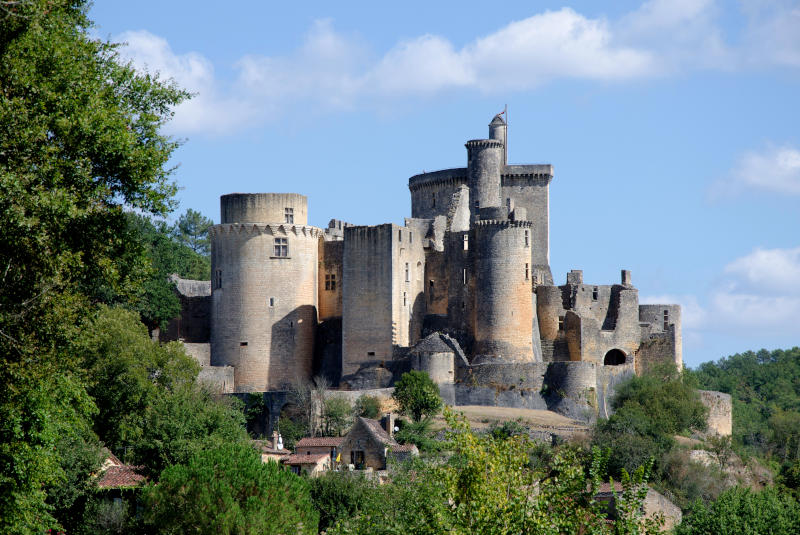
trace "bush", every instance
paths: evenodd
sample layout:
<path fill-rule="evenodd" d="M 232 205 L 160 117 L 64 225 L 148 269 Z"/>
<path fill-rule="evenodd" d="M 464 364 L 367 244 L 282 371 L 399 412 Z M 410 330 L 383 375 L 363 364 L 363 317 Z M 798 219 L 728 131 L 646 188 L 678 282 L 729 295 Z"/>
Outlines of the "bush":
<path fill-rule="evenodd" d="M 171 466 L 164 470 L 157 485 L 149 485 L 144 492 L 145 515 L 144 520 L 151 533 L 169 534 L 188 533 L 207 534 L 234 533 L 242 535 L 272 533 L 295 533 L 316 534 L 319 516 L 311 499 L 309 482 L 280 467 L 274 462 L 262 463 L 259 455 L 251 446 L 242 444 L 231 444 L 197 452 L 187 464 Z"/>
<path fill-rule="evenodd" d="M 356 516 L 368 503 L 373 498 L 376 491 L 375 485 L 366 479 L 362 473 L 338 472 L 327 472 L 322 475 L 310 480 L 311 488 L 311 497 L 320 516 L 319 530 L 323 531 L 334 525 L 339 519 L 347 518 Z"/>
<path fill-rule="evenodd" d="M 376 419 L 380 417 L 382 405 L 381 401 L 378 397 L 366 395 L 362 395 L 356 402 L 355 409 L 356 414 L 359 416 L 370 419 Z"/>
<path fill-rule="evenodd" d="M 776 488 L 769 488 L 761 492 L 755 492 L 739 487 L 735 487 L 719 495 L 718 499 L 709 506 L 696 502 L 676 530 L 677 535 L 757 534 L 786 535 L 795 535 L 800 532 L 800 504 L 787 494 L 781 494 Z"/>
<path fill-rule="evenodd" d="M 426 372 L 413 370 L 403 374 L 395 386 L 393 397 L 399 405 L 402 412 L 412 417 L 414 421 L 420 421 L 423 415 L 428 416 L 434 416 L 440 411 L 443 405 L 438 386 L 430 378 Z"/>

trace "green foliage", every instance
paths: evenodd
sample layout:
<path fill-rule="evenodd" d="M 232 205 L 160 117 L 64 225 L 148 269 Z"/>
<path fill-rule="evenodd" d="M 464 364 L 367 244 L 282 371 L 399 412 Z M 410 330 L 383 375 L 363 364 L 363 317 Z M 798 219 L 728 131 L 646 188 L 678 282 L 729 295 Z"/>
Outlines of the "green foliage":
<path fill-rule="evenodd" d="M 693 373 L 702 388 L 731 393 L 733 406 L 733 446 L 761 456 L 776 456 L 787 461 L 800 459 L 800 433 L 798 425 L 800 410 L 800 346 L 787 350 L 748 352 L 733 355 L 715 362 L 704 363 Z"/>
<path fill-rule="evenodd" d="M 759 492 L 754 492 L 748 489 L 735 487 L 721 494 L 709 507 L 700 502 L 695 503 L 676 530 L 676 535 L 734 535 L 749 534 L 794 535 L 800 532 L 800 504 L 789 495 L 772 488 Z"/>
<path fill-rule="evenodd" d="M 351 424 L 354 411 L 353 407 L 347 399 L 338 397 L 333 397 L 324 400 L 323 405 L 323 412 L 322 419 L 324 427 L 324 433 L 328 436 L 341 436 Z"/>
<path fill-rule="evenodd" d="M 605 507 L 593 499 L 604 469 L 604 457 L 597 449 L 590 457 L 588 471 L 584 465 L 585 455 L 573 448 L 553 449 L 545 463 L 532 458 L 538 450 L 524 434 L 498 439 L 487 434 L 475 435 L 466 421 L 445 408 L 445 418 L 450 428 L 446 449 L 454 454 L 446 461 L 414 459 L 394 473 L 391 483 L 376 488 L 376 499 L 361 507 L 360 514 L 340 518 L 328 534 L 391 534 L 406 533 L 425 534 L 456 533 L 507 534 L 554 534 L 574 533 L 591 534 L 630 533 L 656 533 L 653 523 L 641 523 L 641 498 L 637 492 L 630 493 L 627 512 L 614 524 L 607 523 Z M 637 473 L 641 482 L 647 473 L 643 470 Z"/>
<path fill-rule="evenodd" d="M 181 215 L 173 227 L 172 232 L 177 242 L 189 248 L 198 255 L 208 256 L 210 254 L 208 232 L 213 223 L 211 219 L 205 217 L 199 212 L 190 208 L 182 215 Z"/>
<path fill-rule="evenodd" d="M 180 343 L 160 344 L 152 341 L 136 313 L 119 308 L 104 307 L 84 331 L 79 346 L 84 357 L 90 392 L 100 410 L 93 427 L 100 438 L 114 451 L 125 452 L 124 461 L 143 466 L 146 473 L 157 475 L 166 465 L 187 461 L 195 451 L 218 443 L 246 441 L 242 409 L 232 397 L 219 399 L 194 381 L 200 367 L 185 353 Z"/>
<path fill-rule="evenodd" d="M 144 519 L 150 533 L 169 534 L 195 533 L 206 534 L 235 533 L 240 534 L 289 533 L 317 534 L 318 514 L 311 499 L 309 483 L 272 462 L 262 463 L 259 456 L 251 446 L 240 444 L 226 444 L 210 449 L 201 449 L 185 464 L 179 464 L 165 468 L 157 485 L 149 485 L 144 493 L 145 514 Z"/>
<path fill-rule="evenodd" d="M 379 493 L 377 485 L 368 480 L 360 472 L 325 472 L 324 474 L 310 480 L 311 488 L 311 497 L 320 516 L 319 530 L 323 531 L 334 525 L 338 520 L 354 517 L 363 509 L 369 505 Z"/>
<path fill-rule="evenodd" d="M 145 212 L 166 214 L 176 187 L 169 181 L 170 169 L 165 165 L 178 143 L 158 133 L 160 128 L 171 115 L 170 108 L 185 98 L 186 94 L 149 76 L 141 75 L 117 60 L 114 46 L 89 36 L 88 2 L 81 0 L 30 0 L 5 3 L 0 19 L 0 223 L 0 385 L 0 526 L 0 533 L 40 533 L 56 525 L 45 502 L 45 488 L 63 484 L 66 476 L 56 447 L 69 429 L 83 427 L 95 410 L 82 385 L 78 355 L 70 349 L 80 324 L 104 288 L 127 300 L 139 295 L 147 266 L 142 249 L 127 231 L 123 205 Z"/>
<path fill-rule="evenodd" d="M 356 402 L 355 409 L 355 415 L 370 419 L 378 419 L 381 415 L 381 410 L 382 406 L 381 401 L 378 397 L 366 395 L 361 395 Z"/>
<path fill-rule="evenodd" d="M 500 440 L 506 439 L 518 435 L 527 435 L 528 433 L 527 429 L 518 421 L 509 420 L 501 423 L 495 422 L 488 430 L 489 434 L 494 438 Z"/>
<path fill-rule="evenodd" d="M 413 370 L 403 374 L 395 385 L 393 397 L 399 405 L 402 412 L 409 415 L 416 421 L 420 421 L 423 415 L 434 416 L 442 409 L 442 402 L 438 386 L 430 378 L 426 372 Z"/>
<path fill-rule="evenodd" d="M 435 452 L 441 449 L 442 444 L 434 438 L 433 421 L 430 417 L 425 417 L 417 421 L 397 420 L 399 430 L 394 437 L 400 444 L 414 444 L 422 452 Z"/>
<path fill-rule="evenodd" d="M 286 449 L 291 450 L 295 447 L 295 443 L 307 435 L 307 425 L 302 422 L 297 422 L 286 415 L 282 414 L 278 422 L 278 429 Z"/>
<path fill-rule="evenodd" d="M 617 387 L 617 393 L 613 402 L 615 413 L 607 420 L 600 420 L 596 427 L 593 442 L 603 448 L 610 448 L 613 453 L 609 463 L 610 475 L 620 476 L 623 468 L 630 473 L 647 462 L 650 458 L 656 459 L 656 464 L 674 445 L 673 435 L 695 429 L 705 429 L 707 410 L 701 403 L 691 375 L 678 373 L 675 366 L 658 368 L 640 376 L 635 376 Z"/>

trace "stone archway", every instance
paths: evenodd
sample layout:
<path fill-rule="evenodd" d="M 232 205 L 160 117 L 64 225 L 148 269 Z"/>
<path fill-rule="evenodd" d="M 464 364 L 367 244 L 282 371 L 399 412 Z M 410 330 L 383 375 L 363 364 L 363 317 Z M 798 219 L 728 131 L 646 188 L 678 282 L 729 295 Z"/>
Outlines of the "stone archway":
<path fill-rule="evenodd" d="M 612 349 L 606 353 L 603 362 L 604 365 L 622 365 L 626 363 L 626 354 L 622 350 L 618 349 Z"/>

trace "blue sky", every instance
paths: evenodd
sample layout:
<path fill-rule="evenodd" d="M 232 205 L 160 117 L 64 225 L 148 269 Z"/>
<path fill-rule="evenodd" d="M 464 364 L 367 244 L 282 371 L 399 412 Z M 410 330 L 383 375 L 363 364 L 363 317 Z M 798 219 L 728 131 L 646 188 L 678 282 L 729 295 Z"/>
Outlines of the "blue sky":
<path fill-rule="evenodd" d="M 569 269 L 583 269 L 586 283 L 617 283 L 620 269 L 631 269 L 643 302 L 678 302 L 684 306 L 684 360 L 690 366 L 749 349 L 800 346 L 800 2 L 774 1 L 653 0 L 648 2 L 403 2 L 390 7 L 380 2 L 236 2 L 141 1 L 133 2 L 98 1 L 90 12 L 98 36 L 128 44 L 120 53 L 140 67 L 173 79 L 197 95 L 177 110 L 168 132 L 187 141 L 174 155 L 181 211 L 192 207 L 219 221 L 219 195 L 231 192 L 299 192 L 309 196 L 310 224 L 324 227 L 332 217 L 357 224 L 400 223 L 411 214 L 407 178 L 417 172 L 466 165 L 465 140 L 486 137 L 488 121 L 507 104 L 509 108 L 509 160 L 513 163 L 552 163 L 556 170 L 551 189 L 551 264 L 556 282 L 562 284 Z"/>

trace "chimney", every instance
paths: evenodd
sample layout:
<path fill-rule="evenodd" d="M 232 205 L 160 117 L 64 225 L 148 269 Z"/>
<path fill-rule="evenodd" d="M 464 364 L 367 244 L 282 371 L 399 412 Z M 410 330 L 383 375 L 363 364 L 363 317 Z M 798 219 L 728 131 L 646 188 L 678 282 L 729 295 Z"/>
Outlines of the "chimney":
<path fill-rule="evenodd" d="M 395 417 L 393 413 L 387 413 L 381 420 L 381 424 L 384 429 L 390 437 L 393 437 L 395 424 Z"/>
<path fill-rule="evenodd" d="M 278 449 L 278 440 L 279 434 L 277 430 L 274 430 L 272 435 L 271 448 L 271 449 L 275 450 Z"/>

